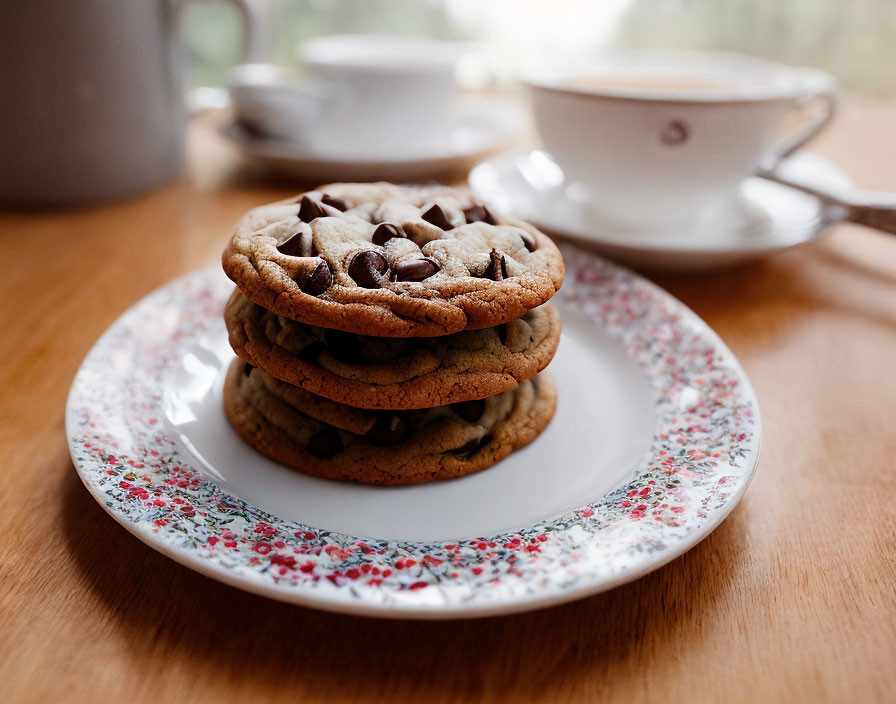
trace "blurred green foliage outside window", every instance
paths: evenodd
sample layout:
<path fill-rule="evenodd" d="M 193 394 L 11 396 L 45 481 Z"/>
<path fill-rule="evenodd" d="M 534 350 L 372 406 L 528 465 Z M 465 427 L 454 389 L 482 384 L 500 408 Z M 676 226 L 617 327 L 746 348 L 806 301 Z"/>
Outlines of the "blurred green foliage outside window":
<path fill-rule="evenodd" d="M 366 32 L 407 33 L 478 41 L 486 50 L 497 76 L 512 78 L 517 68 L 606 47 L 693 48 L 737 51 L 797 65 L 815 65 L 835 73 L 846 88 L 896 97 L 896 0 L 552 0 L 300 0 L 258 0 L 269 16 L 270 36 L 269 61 L 288 66 L 299 66 L 294 47 L 303 39 L 320 34 Z M 223 85 L 229 67 L 240 62 L 241 31 L 236 13 L 224 2 L 191 4 L 185 18 L 184 31 L 193 69 L 193 85 Z"/>

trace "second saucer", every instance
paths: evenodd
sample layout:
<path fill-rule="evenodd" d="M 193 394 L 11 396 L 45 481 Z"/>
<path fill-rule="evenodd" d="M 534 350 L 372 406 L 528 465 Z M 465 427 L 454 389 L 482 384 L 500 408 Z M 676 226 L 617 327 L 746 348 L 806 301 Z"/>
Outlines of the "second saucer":
<path fill-rule="evenodd" d="M 525 150 L 502 155 L 478 165 L 470 174 L 469 183 L 476 197 L 491 204 L 497 209 L 516 215 L 551 233 L 590 243 L 592 248 L 614 259 L 640 268 L 671 270 L 698 270 L 730 266 L 810 241 L 839 217 L 825 209 L 817 198 L 785 186 L 756 177 L 745 179 L 733 198 L 706 211 L 693 227 L 642 231 L 626 231 L 603 220 L 589 202 L 587 191 L 568 181 L 563 172 L 546 151 Z M 812 154 L 797 154 L 786 161 L 786 172 L 791 175 L 810 174 L 813 182 L 834 187 L 849 185 L 849 179 L 833 164 Z"/>
<path fill-rule="evenodd" d="M 238 123 L 232 122 L 221 126 L 221 133 L 231 141 L 248 157 L 286 176 L 310 182 L 387 180 L 401 182 L 429 179 L 439 175 L 464 173 L 494 152 L 511 147 L 525 130 L 528 117 L 516 103 L 489 96 L 471 96 L 460 102 L 455 119 L 443 138 L 436 145 L 420 145 L 407 141 L 390 145 L 389 150 L 375 143 L 353 150 L 333 150 L 318 146 L 262 137 L 254 134 Z"/>

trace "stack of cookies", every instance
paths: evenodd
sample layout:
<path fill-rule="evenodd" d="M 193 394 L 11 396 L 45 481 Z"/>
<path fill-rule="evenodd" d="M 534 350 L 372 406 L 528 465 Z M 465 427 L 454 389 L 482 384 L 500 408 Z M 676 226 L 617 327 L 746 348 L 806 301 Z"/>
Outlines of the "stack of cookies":
<path fill-rule="evenodd" d="M 465 475 L 492 465 L 534 439 L 548 425 L 557 404 L 554 383 L 543 370 L 554 356 L 560 335 L 560 317 L 548 301 L 561 286 L 564 270 L 561 255 L 550 239 L 525 222 L 494 215 L 462 189 L 378 184 L 331 184 L 294 199 L 253 209 L 240 222 L 222 258 L 225 271 L 238 287 L 226 305 L 225 318 L 231 345 L 238 356 L 225 379 L 224 404 L 229 421 L 248 444 L 277 461 L 321 477 L 387 485 L 410 484 Z"/>

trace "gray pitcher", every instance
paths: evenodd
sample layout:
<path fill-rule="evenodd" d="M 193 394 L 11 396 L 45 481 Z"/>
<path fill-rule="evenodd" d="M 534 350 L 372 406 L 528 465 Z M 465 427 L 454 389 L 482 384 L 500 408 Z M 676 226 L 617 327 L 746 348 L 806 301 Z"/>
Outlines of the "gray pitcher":
<path fill-rule="evenodd" d="M 179 9 L 185 3 L 172 0 L 32 0 L 0 2 L 0 201 L 13 205 L 42 206 L 83 204 L 114 199 L 142 191 L 176 176 L 183 169 L 186 123 L 184 61 L 177 30 Z M 257 58 L 260 51 L 260 27 L 249 0 L 234 0 L 245 22 L 248 58 Z"/>

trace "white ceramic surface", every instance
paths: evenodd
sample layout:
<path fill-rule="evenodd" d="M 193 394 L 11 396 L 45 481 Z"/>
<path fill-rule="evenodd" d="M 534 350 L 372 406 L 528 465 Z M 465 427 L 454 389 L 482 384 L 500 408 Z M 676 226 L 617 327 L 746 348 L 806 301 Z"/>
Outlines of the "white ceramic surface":
<path fill-rule="evenodd" d="M 337 180 L 356 181 L 385 180 L 404 182 L 427 179 L 440 174 L 464 172 L 494 152 L 511 147 L 528 126 L 528 114 L 513 102 L 486 96 L 471 96 L 459 102 L 454 122 L 435 145 L 423 145 L 410 140 L 392 146 L 372 141 L 351 151 L 344 146 L 331 150 L 323 144 L 305 145 L 284 140 L 266 139 L 251 134 L 235 122 L 222 125 L 221 132 L 249 158 L 287 176 L 315 184 Z"/>
<path fill-rule="evenodd" d="M 297 116 L 293 139 L 311 147 L 350 154 L 364 149 L 371 144 L 380 145 L 384 150 L 397 149 L 409 142 L 427 149 L 434 149 L 455 122 L 457 103 L 454 71 L 463 47 L 458 44 L 420 36 L 350 34 L 317 37 L 300 44 L 299 51 L 311 84 L 318 88 L 315 112 Z"/>
<path fill-rule="evenodd" d="M 642 268 L 673 270 L 698 270 L 734 265 L 811 241 L 842 214 L 827 211 L 816 198 L 791 188 L 756 177 L 745 179 L 733 196 L 703 213 L 693 225 L 660 228 L 634 233 L 606 221 L 590 206 L 588 193 L 566 179 L 565 175 L 549 154 L 541 150 L 526 150 L 498 156 L 477 166 L 470 174 L 469 183 L 476 196 L 500 210 L 514 214 L 549 232 L 589 242 L 594 249 L 619 261 Z M 835 189 L 849 187 L 849 179 L 833 164 L 811 154 L 798 154 L 781 163 L 782 172 L 796 179 Z"/>
<path fill-rule="evenodd" d="M 257 135 L 301 145 L 305 150 L 340 155 L 346 158 L 375 149 L 384 154 L 411 148 L 424 151 L 438 150 L 457 121 L 458 99 L 455 83 L 455 67 L 464 48 L 462 44 L 418 36 L 349 34 L 316 37 L 300 44 L 298 52 L 304 66 L 303 77 L 274 64 L 248 64 L 236 67 L 230 72 L 229 91 L 237 120 L 250 127 Z"/>
<path fill-rule="evenodd" d="M 289 520 L 306 522 L 327 530 L 397 540 L 449 541 L 515 530 L 585 502 L 596 501 L 626 478 L 649 447 L 655 424 L 648 382 L 639 368 L 610 338 L 575 308 L 564 310 L 564 331 L 559 351 L 549 367 L 560 388 L 557 414 L 545 432 L 533 443 L 490 470 L 463 479 L 389 489 L 359 484 L 341 484 L 304 475 L 258 454 L 235 435 L 224 416 L 220 391 L 232 356 L 224 328 L 185 352 L 164 384 L 163 405 L 172 435 L 189 458 L 233 494 L 266 511 Z M 545 482 L 545 472 L 550 472 L 550 482 Z M 589 464 L 591 471 L 581 472 Z"/>
<path fill-rule="evenodd" d="M 570 181 L 579 182 L 589 193 L 590 206 L 605 220 L 632 231 L 656 230 L 661 224 L 692 225 L 705 210 L 730 198 L 740 183 L 763 163 L 772 162 L 777 149 L 793 149 L 795 136 L 788 137 L 786 146 L 777 143 L 777 134 L 788 111 L 818 97 L 831 102 L 836 91 L 835 78 L 817 69 L 797 69 L 743 56 L 718 52 L 616 51 L 570 69 L 560 68 L 531 78 L 529 84 L 537 129 L 544 143 Z M 665 76 L 698 81 L 711 81 L 726 87 L 712 90 L 683 88 L 655 90 L 626 87 L 615 82 L 638 81 Z M 802 128 L 800 139 L 821 126 L 829 115 L 823 114 Z M 603 86 L 593 82 L 603 76 L 613 79 L 613 85 Z M 575 81 L 589 80 L 586 88 Z"/>
<path fill-rule="evenodd" d="M 235 120 L 258 134 L 271 139 L 292 139 L 303 125 L 320 119 L 318 103 L 326 97 L 318 86 L 309 81 L 300 79 L 285 67 L 266 63 L 239 65 L 229 72 L 228 93 Z"/>
<path fill-rule="evenodd" d="M 195 272 L 156 291 L 128 311 L 103 335 L 78 372 L 69 397 L 66 424 L 73 461 L 88 490 L 115 519 L 152 547 L 195 570 L 232 585 L 274 598 L 329 610 L 405 618 L 453 618 L 515 612 L 547 606 L 608 589 L 661 566 L 705 537 L 732 509 L 745 490 L 758 460 L 760 427 L 755 397 L 741 368 L 722 342 L 684 306 L 644 279 L 569 246 L 563 250 L 568 276 L 557 299 L 565 326 L 559 354 L 551 365 L 560 393 L 558 413 L 544 434 L 494 467 L 464 478 L 408 487 L 367 487 L 316 479 L 273 463 L 244 446 L 220 412 L 220 370 L 229 358 L 221 313 L 232 286 L 216 268 Z"/>

